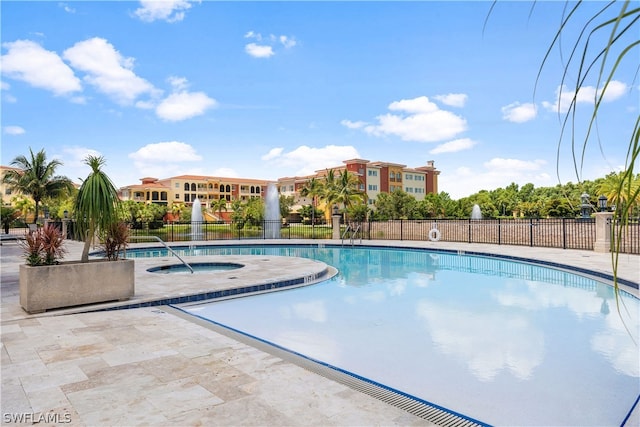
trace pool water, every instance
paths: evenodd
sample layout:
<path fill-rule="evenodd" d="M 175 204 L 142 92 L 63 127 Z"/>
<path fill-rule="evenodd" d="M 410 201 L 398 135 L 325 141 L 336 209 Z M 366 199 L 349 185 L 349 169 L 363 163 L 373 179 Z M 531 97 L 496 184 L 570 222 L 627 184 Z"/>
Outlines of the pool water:
<path fill-rule="evenodd" d="M 189 312 L 347 371 L 488 424 L 497 425 L 621 425 L 640 394 L 639 352 L 638 348 L 640 300 L 621 291 L 621 310 L 619 314 L 612 288 L 604 283 L 564 271 L 509 260 L 461 254 L 384 248 L 296 247 L 196 248 L 197 254 L 272 255 L 302 256 L 317 259 L 338 268 L 341 273 L 333 279 L 316 285 L 280 292 L 186 307 Z"/>

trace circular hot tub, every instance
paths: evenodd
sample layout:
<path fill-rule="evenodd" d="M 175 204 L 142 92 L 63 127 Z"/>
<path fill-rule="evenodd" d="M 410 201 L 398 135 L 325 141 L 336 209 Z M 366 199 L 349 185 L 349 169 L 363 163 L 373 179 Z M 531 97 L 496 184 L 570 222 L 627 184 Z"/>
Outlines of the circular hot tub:
<path fill-rule="evenodd" d="M 190 265 L 194 273 L 203 272 L 207 272 L 226 271 L 238 269 L 244 267 L 243 264 L 227 262 L 202 262 L 190 264 Z M 172 265 L 165 265 L 154 267 L 147 269 L 148 272 L 163 274 L 182 273 L 192 273 L 187 266 L 183 264 L 174 264 Z"/>

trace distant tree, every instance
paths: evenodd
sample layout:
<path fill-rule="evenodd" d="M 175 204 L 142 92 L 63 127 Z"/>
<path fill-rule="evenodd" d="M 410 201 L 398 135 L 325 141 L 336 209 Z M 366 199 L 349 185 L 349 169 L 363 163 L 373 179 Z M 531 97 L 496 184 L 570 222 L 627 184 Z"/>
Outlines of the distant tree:
<path fill-rule="evenodd" d="M 10 164 L 18 170 L 12 169 L 7 170 L 3 178 L 3 182 L 7 187 L 13 191 L 19 192 L 32 198 L 35 204 L 35 213 L 33 223 L 36 223 L 39 216 L 39 210 L 41 201 L 47 197 L 58 197 L 71 192 L 73 188 L 73 183 L 69 178 L 55 175 L 56 169 L 63 163 L 55 159 L 47 163 L 46 152 L 42 150 L 35 154 L 30 148 L 30 159 L 22 155 L 15 158 Z"/>
<path fill-rule="evenodd" d="M 285 219 L 289 217 L 291 213 L 292 208 L 295 203 L 295 196 L 287 196 L 280 193 L 279 200 L 279 206 L 281 218 Z"/>
<path fill-rule="evenodd" d="M 214 211 L 218 213 L 218 218 L 222 220 L 222 211 L 227 211 L 227 200 L 224 198 L 218 198 L 220 199 L 216 199 L 211 202 L 210 206 Z"/>

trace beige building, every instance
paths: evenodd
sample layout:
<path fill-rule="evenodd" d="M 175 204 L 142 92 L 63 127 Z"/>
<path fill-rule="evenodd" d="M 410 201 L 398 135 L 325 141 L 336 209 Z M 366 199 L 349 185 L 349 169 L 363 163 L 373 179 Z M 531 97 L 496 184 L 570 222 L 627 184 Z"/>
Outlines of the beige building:
<path fill-rule="evenodd" d="M 119 193 L 121 200 L 132 200 L 138 202 L 153 203 L 165 205 L 169 208 L 175 203 L 180 203 L 190 207 L 197 197 L 202 205 L 210 207 L 213 201 L 223 199 L 230 203 L 235 200 L 245 201 L 253 198 L 262 197 L 270 181 L 253 179 L 216 177 L 195 175 L 182 175 L 164 179 L 146 177 L 141 179 L 141 184 L 131 185 L 120 188 Z"/>

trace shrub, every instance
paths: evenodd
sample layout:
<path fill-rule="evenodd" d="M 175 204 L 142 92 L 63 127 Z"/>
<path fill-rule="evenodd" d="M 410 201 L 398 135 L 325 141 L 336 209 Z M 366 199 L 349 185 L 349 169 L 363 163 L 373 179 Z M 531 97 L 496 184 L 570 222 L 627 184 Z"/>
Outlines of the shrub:
<path fill-rule="evenodd" d="M 60 259 L 66 254 L 66 250 L 63 246 L 64 242 L 64 237 L 59 229 L 51 224 L 48 224 L 43 227 L 37 229 L 26 234 L 24 241 L 20 243 L 24 252 L 26 260 L 26 264 L 30 266 L 51 265 L 58 264 Z"/>
<path fill-rule="evenodd" d="M 103 238 L 103 243 L 102 245 L 107 259 L 113 261 L 118 260 L 120 252 L 125 249 L 128 243 L 129 233 L 128 225 L 124 222 L 118 222 L 110 225 Z"/>

